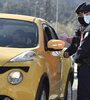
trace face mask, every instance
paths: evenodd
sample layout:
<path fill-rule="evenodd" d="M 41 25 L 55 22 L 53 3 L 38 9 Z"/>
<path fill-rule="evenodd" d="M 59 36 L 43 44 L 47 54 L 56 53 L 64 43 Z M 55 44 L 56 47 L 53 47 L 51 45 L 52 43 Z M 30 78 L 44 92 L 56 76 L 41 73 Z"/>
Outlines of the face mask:
<path fill-rule="evenodd" d="M 86 15 L 88 16 L 84 16 L 84 21 L 88 24 L 90 24 L 90 15 Z"/>
<path fill-rule="evenodd" d="M 84 20 L 84 17 L 78 17 L 78 20 L 81 25 L 85 27 L 88 25 Z"/>

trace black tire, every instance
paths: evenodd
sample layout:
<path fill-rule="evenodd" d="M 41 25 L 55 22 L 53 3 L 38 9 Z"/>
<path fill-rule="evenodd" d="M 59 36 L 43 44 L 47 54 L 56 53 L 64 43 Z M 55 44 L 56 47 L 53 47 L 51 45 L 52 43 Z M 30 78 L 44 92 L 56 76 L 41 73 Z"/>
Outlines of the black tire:
<path fill-rule="evenodd" d="M 40 85 L 37 92 L 36 99 L 34 100 L 48 100 L 49 96 L 48 87 L 47 89 L 46 85 L 43 84 L 41 87 Z"/>
<path fill-rule="evenodd" d="M 67 81 L 67 82 L 65 94 L 65 96 L 64 100 L 72 100 L 72 83 L 70 79 Z"/>

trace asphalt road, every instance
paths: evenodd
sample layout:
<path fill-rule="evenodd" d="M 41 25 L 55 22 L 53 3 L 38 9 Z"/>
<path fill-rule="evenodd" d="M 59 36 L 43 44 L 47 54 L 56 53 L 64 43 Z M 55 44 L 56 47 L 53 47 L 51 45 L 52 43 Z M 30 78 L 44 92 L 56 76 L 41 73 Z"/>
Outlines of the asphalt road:
<path fill-rule="evenodd" d="M 72 100 L 77 100 L 77 65 L 75 63 L 74 70 L 74 81 L 72 89 L 73 89 Z"/>

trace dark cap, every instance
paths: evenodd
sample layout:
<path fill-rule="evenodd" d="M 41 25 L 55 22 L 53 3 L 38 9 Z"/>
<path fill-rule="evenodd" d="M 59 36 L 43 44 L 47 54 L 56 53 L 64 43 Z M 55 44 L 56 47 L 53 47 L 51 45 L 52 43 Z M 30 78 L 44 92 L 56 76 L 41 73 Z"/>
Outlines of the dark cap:
<path fill-rule="evenodd" d="M 86 13 L 90 12 L 90 4 L 89 5 L 85 5 L 87 6 L 84 8 L 84 13 Z"/>
<path fill-rule="evenodd" d="M 75 12 L 78 14 L 81 12 L 84 12 L 84 9 L 86 5 L 86 2 L 80 5 L 76 8 Z"/>

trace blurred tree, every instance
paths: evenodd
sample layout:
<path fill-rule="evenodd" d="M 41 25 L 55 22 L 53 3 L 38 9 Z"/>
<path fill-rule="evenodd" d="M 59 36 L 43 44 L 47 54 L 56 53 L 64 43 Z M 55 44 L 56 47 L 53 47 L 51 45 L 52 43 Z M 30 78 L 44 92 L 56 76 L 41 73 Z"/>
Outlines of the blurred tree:
<path fill-rule="evenodd" d="M 48 20 L 50 23 L 50 16 L 51 10 L 50 12 L 51 7 L 50 4 L 51 6 L 50 0 L 48 0 L 46 1 L 45 14 L 45 20 Z"/>
<path fill-rule="evenodd" d="M 52 23 L 54 23 L 54 27 L 55 27 L 56 17 L 56 0 L 0 0 L 0 13 L 7 13 L 20 14 L 27 15 L 31 16 L 40 17 L 47 20 L 48 21 Z M 68 1 L 64 0 L 57 0 L 59 1 L 58 6 L 59 6 L 58 9 L 58 34 L 63 32 L 67 32 L 65 33 L 72 35 L 74 35 L 71 33 L 75 33 L 71 31 L 73 30 L 74 32 L 76 28 L 77 30 L 78 25 L 76 16 L 74 11 L 78 5 L 86 1 L 86 2 L 90 3 L 90 0 L 66 0 Z"/>

